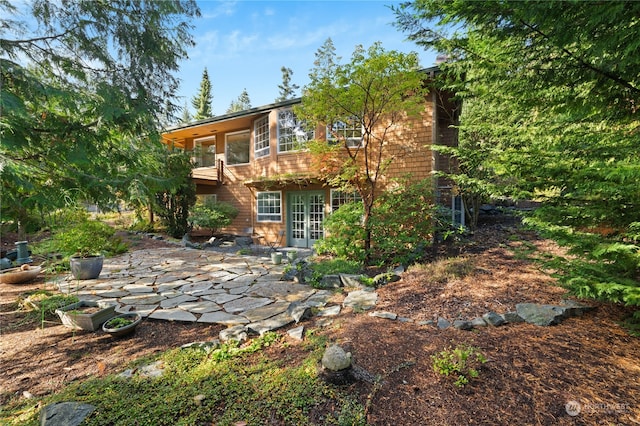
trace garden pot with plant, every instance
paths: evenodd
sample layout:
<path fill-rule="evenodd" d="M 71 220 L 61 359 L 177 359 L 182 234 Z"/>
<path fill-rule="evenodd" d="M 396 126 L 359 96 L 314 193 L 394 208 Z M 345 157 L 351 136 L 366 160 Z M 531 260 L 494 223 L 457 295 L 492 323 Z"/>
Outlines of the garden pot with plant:
<path fill-rule="evenodd" d="M 102 326 L 103 331 L 110 334 L 114 337 L 121 337 L 133 333 L 136 327 L 140 324 L 142 317 L 136 313 L 130 313 L 117 316 L 106 321 Z"/>
<path fill-rule="evenodd" d="M 80 329 L 90 331 L 96 331 L 102 324 L 116 315 L 115 310 L 115 305 L 103 302 L 97 302 L 80 300 L 81 301 L 56 309 L 55 313 L 59 316 L 63 324 L 69 328 Z"/>

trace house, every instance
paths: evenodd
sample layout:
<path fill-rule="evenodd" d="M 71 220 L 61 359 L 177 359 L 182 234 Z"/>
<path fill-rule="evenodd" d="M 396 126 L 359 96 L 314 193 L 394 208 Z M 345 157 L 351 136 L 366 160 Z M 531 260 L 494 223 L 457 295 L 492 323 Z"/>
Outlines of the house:
<path fill-rule="evenodd" d="M 239 214 L 225 232 L 242 235 L 248 232 L 262 236 L 268 242 L 276 241 L 282 235 L 282 245 L 297 247 L 312 247 L 315 241 L 323 237 L 323 221 L 326 215 L 346 201 L 353 200 L 356 194 L 345 194 L 328 186 L 310 171 L 311 154 L 300 144 L 306 140 L 327 138 L 326 127 L 306 131 L 297 120 L 292 108 L 302 101 L 298 98 L 202 120 L 168 129 L 163 135 L 163 143 L 192 152 L 196 166 L 192 173 L 199 197 L 213 197 L 218 201 L 229 202 L 239 209 Z M 431 176 L 435 170 L 448 170 L 450 161 L 431 150 L 432 144 L 456 144 L 456 132 L 451 126 L 457 118 L 457 105 L 446 94 L 433 90 L 425 99 L 424 110 L 421 115 L 397 126 L 389 139 L 389 151 L 393 153 L 394 159 L 386 175 L 386 179 L 411 174 L 412 178 L 420 180 Z M 445 181 L 439 180 L 435 189 L 441 196 L 449 190 Z M 356 144 L 360 143 L 358 129 L 344 128 Z M 438 67 L 424 70 L 427 78 L 435 76 Z"/>

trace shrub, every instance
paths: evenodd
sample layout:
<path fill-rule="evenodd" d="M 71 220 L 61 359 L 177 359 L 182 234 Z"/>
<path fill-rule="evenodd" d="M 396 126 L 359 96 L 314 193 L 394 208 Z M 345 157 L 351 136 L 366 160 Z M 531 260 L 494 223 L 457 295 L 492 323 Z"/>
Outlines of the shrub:
<path fill-rule="evenodd" d="M 193 208 L 190 214 L 189 219 L 192 226 L 203 229 L 211 229 L 211 236 L 220 229 L 230 225 L 233 220 L 238 214 L 238 209 L 229 203 L 208 201 L 204 203 L 197 203 Z"/>
<path fill-rule="evenodd" d="M 339 257 L 359 262 L 363 262 L 365 258 L 364 243 L 364 228 L 362 227 L 363 205 L 359 202 L 352 202 L 344 204 L 337 210 L 329 215 L 324 222 L 324 227 L 326 231 L 326 236 L 315 243 L 314 248 L 318 254 L 330 254 Z"/>
<path fill-rule="evenodd" d="M 422 257 L 425 249 L 431 245 L 434 229 L 435 205 L 432 196 L 433 189 L 431 180 L 424 180 L 419 182 L 410 184 L 403 181 L 399 181 L 397 189 L 381 194 L 377 201 L 371 221 L 372 239 L 372 252 L 370 258 L 380 264 L 410 264 Z"/>

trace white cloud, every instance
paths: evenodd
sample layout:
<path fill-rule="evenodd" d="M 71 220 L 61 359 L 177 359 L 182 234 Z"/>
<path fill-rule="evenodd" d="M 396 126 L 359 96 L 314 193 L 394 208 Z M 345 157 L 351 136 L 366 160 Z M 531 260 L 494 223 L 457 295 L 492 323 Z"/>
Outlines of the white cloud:
<path fill-rule="evenodd" d="M 221 2 L 215 2 L 217 3 L 216 7 L 202 11 L 202 19 L 212 19 L 217 18 L 221 16 L 231 16 L 235 14 L 237 2 L 235 1 L 223 1 Z M 210 2 L 206 2 L 207 5 L 211 4 Z M 203 9 L 201 6 L 201 10 Z"/>

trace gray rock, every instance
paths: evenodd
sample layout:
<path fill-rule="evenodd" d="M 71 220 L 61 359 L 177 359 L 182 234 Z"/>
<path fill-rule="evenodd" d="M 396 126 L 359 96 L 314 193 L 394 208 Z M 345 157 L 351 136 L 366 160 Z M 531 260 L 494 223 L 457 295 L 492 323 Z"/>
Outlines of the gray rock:
<path fill-rule="evenodd" d="M 474 327 L 484 327 L 488 325 L 486 321 L 482 318 L 478 317 L 471 320 L 471 325 Z"/>
<path fill-rule="evenodd" d="M 152 378 L 157 378 L 161 377 L 164 373 L 164 362 L 159 360 L 147 365 L 141 366 L 138 372 L 141 377 Z"/>
<path fill-rule="evenodd" d="M 524 319 L 517 314 L 517 312 L 507 312 L 503 314 L 503 316 L 506 322 L 511 323 L 520 323 L 524 322 Z"/>
<path fill-rule="evenodd" d="M 567 307 L 569 311 L 568 314 L 571 316 L 581 316 L 585 313 L 591 311 L 595 309 L 595 307 L 590 306 L 582 304 L 576 301 L 567 299 L 568 300 L 563 300 L 563 306 Z"/>
<path fill-rule="evenodd" d="M 225 311 L 232 314 L 241 312 L 261 307 L 272 303 L 272 300 L 267 298 L 251 297 L 244 297 L 222 304 Z"/>
<path fill-rule="evenodd" d="M 339 314 L 342 308 L 338 305 L 334 305 L 323 309 L 316 314 L 316 316 L 321 317 L 328 317 L 335 316 Z"/>
<path fill-rule="evenodd" d="M 288 306 L 287 312 L 293 319 L 297 324 L 303 319 L 310 318 L 312 314 L 311 306 L 304 303 L 297 302 L 293 302 Z"/>
<path fill-rule="evenodd" d="M 43 426 L 76 426 L 81 424 L 87 416 L 91 414 L 96 409 L 93 405 L 76 402 L 60 402 L 45 406 L 40 413 L 40 424 Z"/>
<path fill-rule="evenodd" d="M 415 321 L 411 318 L 405 317 L 398 317 L 397 320 L 403 323 L 412 323 Z"/>
<path fill-rule="evenodd" d="M 447 320 L 441 317 L 438 317 L 437 323 L 437 327 L 442 330 L 449 328 L 451 325 L 451 323 Z"/>
<path fill-rule="evenodd" d="M 461 320 L 455 320 L 453 323 L 453 327 L 457 329 L 464 330 L 472 330 L 473 328 L 471 321 Z"/>
<path fill-rule="evenodd" d="M 377 293 L 364 290 L 358 290 L 349 293 L 343 302 L 343 307 L 349 307 L 355 310 L 366 310 L 370 309 L 374 307 L 377 301 Z"/>
<path fill-rule="evenodd" d="M 194 342 L 188 343 L 181 346 L 181 349 L 196 349 L 201 350 L 208 353 L 216 349 L 220 346 L 220 341 L 217 339 L 210 341 L 206 341 Z"/>
<path fill-rule="evenodd" d="M 496 327 L 505 324 L 505 319 L 500 315 L 494 312 L 489 312 L 485 314 L 484 314 L 482 318 L 489 324 Z"/>
<path fill-rule="evenodd" d="M 351 366 L 351 353 L 344 351 L 344 349 L 338 345 L 332 345 L 326 349 L 323 355 L 321 363 L 324 368 L 333 371 L 338 371 L 346 369 Z"/>
<path fill-rule="evenodd" d="M 247 327 L 249 330 L 262 336 L 264 333 L 278 329 L 288 325 L 292 323 L 294 319 L 287 313 L 285 312 L 275 316 L 261 321 L 249 324 Z"/>
<path fill-rule="evenodd" d="M 531 303 L 522 303 L 516 305 L 516 312 L 522 319 L 528 323 L 541 326 L 547 326 L 559 324 L 564 319 L 571 316 L 577 315 L 577 312 L 583 313 L 585 311 L 569 306 L 564 306 L 546 305 Z"/>
<path fill-rule="evenodd" d="M 247 327 L 243 325 L 238 325 L 222 330 L 219 334 L 219 338 L 222 342 L 226 342 L 232 340 L 239 342 L 243 342 L 247 340 L 248 336 L 247 331 Z"/>
<path fill-rule="evenodd" d="M 421 326 L 430 326 L 434 325 L 434 321 L 432 320 L 421 320 L 423 321 L 418 321 L 417 324 Z"/>
<path fill-rule="evenodd" d="M 347 287 L 352 287 L 359 288 L 363 286 L 362 282 L 361 281 L 362 275 L 346 274 L 339 274 L 342 284 L 342 286 Z"/>
<path fill-rule="evenodd" d="M 304 332 L 304 326 L 300 326 L 295 328 L 294 328 L 287 331 L 287 334 L 291 337 L 297 340 L 303 340 Z"/>
<path fill-rule="evenodd" d="M 386 319 L 395 320 L 397 319 L 397 314 L 391 312 L 383 311 L 373 311 L 368 314 L 369 316 Z"/>
<path fill-rule="evenodd" d="M 319 283 L 320 288 L 327 289 L 335 288 L 339 288 L 343 286 L 342 279 L 341 281 L 340 275 L 327 275 L 323 277 L 322 278 Z"/>

